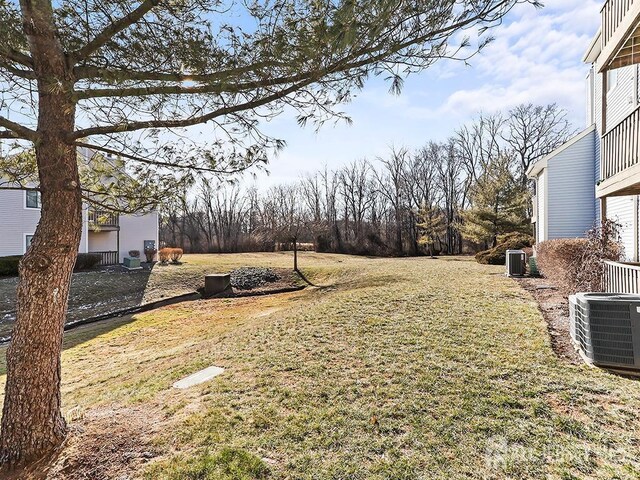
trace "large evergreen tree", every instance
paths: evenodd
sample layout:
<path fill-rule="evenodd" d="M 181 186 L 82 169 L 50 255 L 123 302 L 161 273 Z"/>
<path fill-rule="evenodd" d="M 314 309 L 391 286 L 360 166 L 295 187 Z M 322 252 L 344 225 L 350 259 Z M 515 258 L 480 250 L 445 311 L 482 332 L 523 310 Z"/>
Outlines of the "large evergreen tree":
<path fill-rule="evenodd" d="M 527 232 L 527 210 L 530 198 L 527 188 L 514 173 L 514 158 L 508 154 L 504 154 L 492 159 L 471 189 L 470 195 L 471 207 L 463 212 L 462 235 L 469 240 L 490 247 L 496 247 L 498 235 L 514 232 Z"/>

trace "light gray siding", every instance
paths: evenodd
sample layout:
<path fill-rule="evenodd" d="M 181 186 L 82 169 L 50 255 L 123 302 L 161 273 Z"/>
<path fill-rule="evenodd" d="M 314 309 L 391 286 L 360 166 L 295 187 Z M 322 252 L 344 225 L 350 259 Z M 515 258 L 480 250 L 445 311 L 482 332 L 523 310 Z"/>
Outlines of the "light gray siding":
<path fill-rule="evenodd" d="M 159 244 L 159 217 L 157 212 L 152 212 L 143 216 L 131 215 L 120 215 L 120 222 L 121 229 L 120 234 L 120 262 L 124 261 L 124 257 L 128 257 L 129 250 L 139 250 L 144 259 L 144 244 L 145 240 L 154 240 L 157 249 Z"/>
<path fill-rule="evenodd" d="M 637 196 L 623 196 L 619 197 L 607 197 L 606 202 L 607 218 L 615 221 L 621 225 L 621 239 L 625 249 L 625 256 L 628 261 L 633 261 L 635 252 L 634 217 L 635 207 L 637 200 Z"/>
<path fill-rule="evenodd" d="M 588 75 L 586 79 L 586 125 L 584 125 L 588 128 L 595 123 L 595 77 L 596 77 L 595 70 L 591 68 Z"/>
<path fill-rule="evenodd" d="M 18 190 L 0 190 L 0 225 L 2 226 L 0 230 L 0 256 L 21 255 L 25 253 L 25 235 L 33 235 L 35 231 L 40 218 L 40 209 L 26 209 L 25 192 Z"/>
<path fill-rule="evenodd" d="M 627 67 L 617 69 L 617 84 L 607 94 L 607 131 L 611 130 L 633 112 L 635 108 L 635 85 L 637 81 L 637 67 L 634 65 Z"/>
<path fill-rule="evenodd" d="M 25 192 L 18 190 L 0 190 L 0 256 L 21 255 L 25 253 L 26 241 L 25 235 L 34 235 L 40 219 L 41 209 L 26 208 Z M 87 252 L 88 245 L 87 226 L 87 213 L 85 208 L 83 211 L 83 228 L 79 252 Z"/>
<path fill-rule="evenodd" d="M 547 185 L 547 205 L 548 239 L 569 238 L 582 237 L 593 225 L 595 221 L 595 188 L 594 184 L 595 170 L 595 131 L 591 131 L 577 142 L 548 160 L 546 172 L 548 176 Z"/>

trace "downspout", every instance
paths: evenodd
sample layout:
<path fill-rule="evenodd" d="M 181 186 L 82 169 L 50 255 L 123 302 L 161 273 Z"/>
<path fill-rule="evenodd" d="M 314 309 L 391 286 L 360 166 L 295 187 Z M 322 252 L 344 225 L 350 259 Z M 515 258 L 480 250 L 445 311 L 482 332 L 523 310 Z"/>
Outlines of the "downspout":
<path fill-rule="evenodd" d="M 638 213 L 639 213 L 638 202 L 640 197 L 637 194 L 634 198 L 633 227 L 634 225 L 634 252 L 633 261 L 638 263 L 639 259 L 639 250 L 638 246 L 639 240 L 639 236 Z"/>
<path fill-rule="evenodd" d="M 120 217 L 118 213 L 118 220 L 117 239 L 117 264 L 120 264 L 120 228 L 121 230 L 120 223 Z"/>

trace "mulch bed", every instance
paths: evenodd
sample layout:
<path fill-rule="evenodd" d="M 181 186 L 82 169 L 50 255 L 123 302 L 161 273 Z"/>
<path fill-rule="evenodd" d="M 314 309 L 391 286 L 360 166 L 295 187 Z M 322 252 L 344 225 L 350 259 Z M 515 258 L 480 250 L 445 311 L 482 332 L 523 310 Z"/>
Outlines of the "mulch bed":
<path fill-rule="evenodd" d="M 582 359 L 571 343 L 569 328 L 569 307 L 568 298 L 564 296 L 546 278 L 522 278 L 516 280 L 534 297 L 546 322 L 551 341 L 552 347 L 557 356 L 563 360 L 575 364 L 582 364 Z"/>
<path fill-rule="evenodd" d="M 228 298 L 265 295 L 281 293 L 303 289 L 306 286 L 299 275 L 295 271 L 288 269 L 248 267 L 243 267 L 231 272 L 231 289 L 216 295 L 212 298 Z M 205 290 L 202 288 L 198 290 L 202 294 Z"/>

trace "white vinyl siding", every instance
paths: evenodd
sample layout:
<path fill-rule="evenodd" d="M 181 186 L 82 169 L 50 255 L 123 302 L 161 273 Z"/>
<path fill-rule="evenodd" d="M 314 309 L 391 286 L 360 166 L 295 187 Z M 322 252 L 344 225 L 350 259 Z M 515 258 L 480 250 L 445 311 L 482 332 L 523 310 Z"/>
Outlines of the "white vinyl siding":
<path fill-rule="evenodd" d="M 635 202 L 637 202 L 637 196 L 624 196 L 620 197 L 607 197 L 606 202 L 607 217 L 615 221 L 621 225 L 621 239 L 625 249 L 625 256 L 628 261 L 634 261 L 635 244 L 634 225 Z"/>
<path fill-rule="evenodd" d="M 621 68 L 617 70 L 617 85 L 609 91 L 607 95 L 607 117 L 606 124 L 607 131 L 612 129 L 632 113 L 636 105 L 635 94 L 635 85 L 637 81 L 637 67 L 635 65 L 627 67 Z"/>
<path fill-rule="evenodd" d="M 124 257 L 128 257 L 129 250 L 136 250 L 140 251 L 141 258 L 145 260 L 144 249 L 144 240 L 153 240 L 158 250 L 159 240 L 158 234 L 159 230 L 159 217 L 157 212 L 153 212 L 143 216 L 129 215 L 120 215 L 120 261 L 124 262 Z"/>
<path fill-rule="evenodd" d="M 0 190 L 0 224 L 2 227 L 0 230 L 0 256 L 21 255 L 25 252 L 25 235 L 30 235 L 34 233 L 40 218 L 40 209 L 29 209 L 25 208 L 25 192 L 18 190 Z"/>
<path fill-rule="evenodd" d="M 591 131 L 575 143 L 548 160 L 548 165 L 546 171 L 547 177 L 547 240 L 554 239 L 584 237 L 586 231 L 593 227 L 595 220 L 595 193 L 594 176 L 595 160 L 594 156 L 595 142 L 595 131 Z"/>
<path fill-rule="evenodd" d="M 592 67 L 586 79 L 586 127 L 588 127 L 595 123 L 595 72 Z"/>
<path fill-rule="evenodd" d="M 26 247 L 26 236 L 34 234 L 40 219 L 41 210 L 36 208 L 26 208 L 26 195 L 25 191 L 13 190 L 0 190 L 0 224 L 2 227 L 0 230 L 0 256 L 21 255 L 25 253 Z M 83 212 L 83 226 L 82 237 L 79 252 L 83 253 L 87 251 L 87 216 L 86 208 Z"/>

